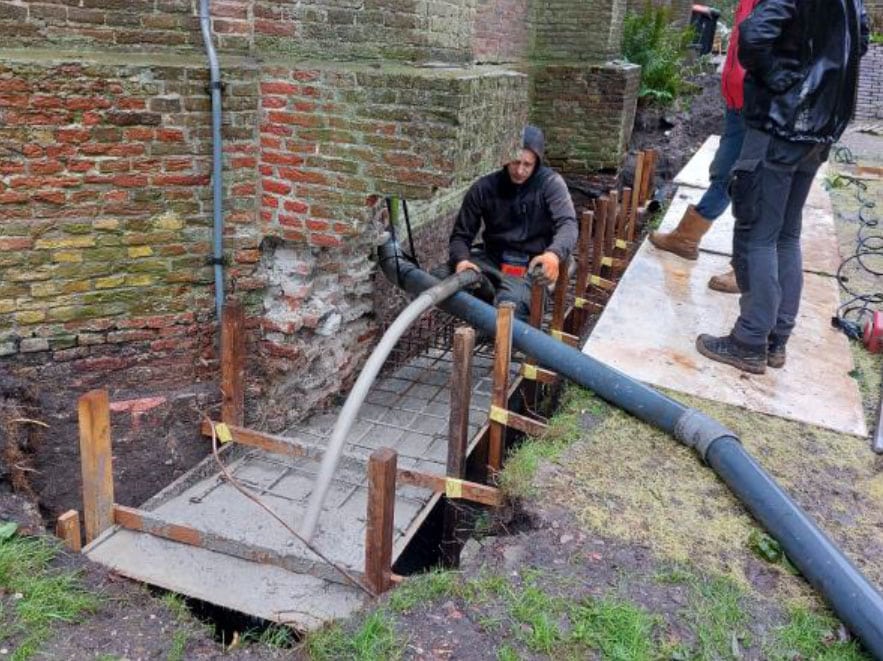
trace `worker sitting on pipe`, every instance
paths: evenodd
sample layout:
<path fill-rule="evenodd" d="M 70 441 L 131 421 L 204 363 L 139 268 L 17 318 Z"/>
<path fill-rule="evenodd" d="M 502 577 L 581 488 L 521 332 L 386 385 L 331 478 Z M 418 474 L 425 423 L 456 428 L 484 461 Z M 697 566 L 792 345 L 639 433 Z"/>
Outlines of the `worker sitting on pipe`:
<path fill-rule="evenodd" d="M 449 261 L 443 275 L 471 268 L 483 272 L 494 291 L 479 291 L 478 295 L 497 304 L 508 301 L 516 304 L 516 316 L 524 320 L 529 316 L 530 292 L 531 283 L 528 274 L 540 273 L 545 283 L 554 283 L 558 277 L 559 267 L 565 264 L 576 243 L 578 230 L 574 206 L 563 178 L 542 162 L 545 149 L 544 135 L 538 127 L 528 125 L 523 129 L 521 147 L 515 158 L 496 171 L 478 179 L 467 192 L 456 219 L 449 242 Z M 481 229 L 483 244 L 472 246 Z"/>

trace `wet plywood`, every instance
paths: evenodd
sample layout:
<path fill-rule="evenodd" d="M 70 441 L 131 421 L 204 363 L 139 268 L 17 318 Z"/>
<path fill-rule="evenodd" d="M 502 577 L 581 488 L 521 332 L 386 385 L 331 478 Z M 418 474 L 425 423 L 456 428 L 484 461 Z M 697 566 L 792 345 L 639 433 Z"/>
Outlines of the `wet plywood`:
<path fill-rule="evenodd" d="M 832 213 L 823 209 L 807 205 L 803 212 L 803 227 L 801 237 L 804 271 L 835 275 L 841 259 L 836 239 Z M 703 237 L 700 248 L 704 252 L 710 252 L 730 256 L 732 252 L 732 243 L 734 220 L 730 207 L 713 223 L 707 234 Z M 697 204 L 705 190 L 681 185 L 675 194 L 660 227 L 660 231 L 670 231 L 676 227 L 689 204 Z M 818 180 L 812 189 L 818 188 Z M 819 193 L 828 196 L 825 191 Z"/>
<path fill-rule="evenodd" d="M 846 337 L 829 324 L 839 299 L 835 279 L 807 273 L 798 324 L 788 348 L 788 360 L 784 370 L 768 369 L 765 375 L 750 375 L 703 357 L 695 350 L 695 339 L 699 333 L 727 334 L 738 314 L 738 297 L 708 290 L 708 277 L 727 269 L 727 257 L 705 253 L 695 263 L 655 250 L 645 241 L 628 268 L 583 351 L 643 382 L 710 399 L 859 436 L 867 435 L 860 394 L 855 380 L 848 375 L 854 366 Z"/>

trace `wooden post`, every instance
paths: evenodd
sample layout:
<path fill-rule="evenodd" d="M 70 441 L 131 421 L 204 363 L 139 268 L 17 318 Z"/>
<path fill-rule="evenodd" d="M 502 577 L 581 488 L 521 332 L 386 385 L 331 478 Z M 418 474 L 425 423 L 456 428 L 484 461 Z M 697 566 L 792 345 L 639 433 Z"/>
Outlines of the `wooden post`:
<path fill-rule="evenodd" d="M 559 331 L 563 330 L 566 310 L 566 296 L 569 283 L 569 260 L 567 260 L 560 266 L 558 277 L 555 286 L 553 302 L 553 310 L 551 328 Z"/>
<path fill-rule="evenodd" d="M 626 187 L 622 189 L 621 207 L 622 211 L 621 216 L 621 230 L 618 234 L 618 237 L 630 242 L 634 239 L 634 221 L 631 215 L 631 198 L 632 190 Z"/>
<path fill-rule="evenodd" d="M 69 510 L 58 517 L 56 527 L 56 536 L 63 540 L 64 544 L 70 551 L 77 552 L 81 551 L 82 546 L 79 514 L 77 510 Z"/>
<path fill-rule="evenodd" d="M 642 176 L 642 205 L 646 204 L 652 192 L 652 185 L 655 172 L 656 157 L 657 155 L 656 151 L 651 149 L 646 152 L 645 161 Z"/>
<path fill-rule="evenodd" d="M 221 379 L 222 405 L 221 420 L 226 423 L 240 426 L 244 424 L 244 378 L 246 353 L 245 344 L 245 324 L 244 309 L 237 299 L 229 299 L 225 304 L 223 311 L 221 338 Z"/>
<path fill-rule="evenodd" d="M 83 489 L 83 504 L 86 544 L 90 543 L 106 529 L 113 525 L 113 506 L 114 502 L 111 449 L 109 397 L 106 390 L 93 390 L 80 397 L 78 404 L 80 447 Z"/>
<path fill-rule="evenodd" d="M 645 152 L 641 151 L 636 155 L 636 163 L 632 191 L 632 203 L 631 218 L 636 224 L 638 215 L 638 208 L 642 205 L 643 201 L 641 198 L 645 156 Z"/>
<path fill-rule="evenodd" d="M 546 287 L 537 280 L 534 280 L 531 287 L 531 292 L 530 313 L 528 323 L 535 328 L 540 329 L 542 326 L 544 314 Z M 532 408 L 536 406 L 538 387 L 537 381 L 527 379 L 522 382 L 522 390 L 528 406 Z M 524 365 L 535 365 L 536 361 L 532 358 L 526 357 L 524 361 Z"/>
<path fill-rule="evenodd" d="M 592 211 L 584 211 L 580 219 L 580 228 L 578 238 L 578 265 L 575 288 L 575 297 L 584 299 L 587 295 L 587 287 L 590 270 L 589 254 L 591 249 L 591 237 L 594 215 Z M 572 328 L 573 334 L 580 335 L 587 318 L 586 310 L 577 308 L 574 312 L 574 323 Z"/>
<path fill-rule="evenodd" d="M 508 406 L 508 396 L 509 374 L 511 359 L 512 327 L 515 305 L 511 302 L 500 303 L 497 313 L 497 317 L 491 405 L 504 409 Z M 505 432 L 505 426 L 498 422 L 491 420 L 489 424 L 489 441 L 488 464 L 493 471 L 499 471 L 502 466 L 502 460 Z"/>
<path fill-rule="evenodd" d="M 377 594 L 384 592 L 391 586 L 393 540 L 394 532 L 395 488 L 396 483 L 397 455 L 395 451 L 389 448 L 378 448 L 370 455 L 368 467 L 367 519 L 366 532 L 365 557 L 365 578 L 370 589 Z"/>
<path fill-rule="evenodd" d="M 470 327 L 459 327 L 454 331 L 453 346 L 453 364 L 451 378 L 451 386 L 447 465 L 447 476 L 461 479 L 465 478 L 467 457 L 469 412 L 472 390 L 472 359 L 475 337 L 475 331 Z M 456 533 L 460 520 L 458 505 L 447 500 L 444 512 L 442 540 L 442 562 L 445 567 L 454 568 L 459 566 L 459 544 Z"/>
<path fill-rule="evenodd" d="M 607 198 L 604 195 L 596 200 L 595 205 L 595 216 L 597 220 L 594 227 L 595 231 L 593 243 L 593 250 L 591 274 L 600 276 L 604 254 L 606 222 L 607 206 Z"/>

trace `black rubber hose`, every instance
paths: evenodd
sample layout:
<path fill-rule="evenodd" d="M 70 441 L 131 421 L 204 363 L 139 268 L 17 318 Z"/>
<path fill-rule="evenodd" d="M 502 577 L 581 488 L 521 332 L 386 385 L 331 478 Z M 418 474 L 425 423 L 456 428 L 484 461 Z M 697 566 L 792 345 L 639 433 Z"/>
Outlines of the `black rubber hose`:
<path fill-rule="evenodd" d="M 684 444 L 694 448 L 773 538 L 778 541 L 789 558 L 802 574 L 827 600 L 837 615 L 875 658 L 883 660 L 883 596 L 745 450 L 734 433 L 699 411 L 687 407 L 593 358 L 516 319 L 513 324 L 513 345 L 545 367 L 592 391 L 615 406 L 668 433 Z M 439 281 L 406 259 L 396 242 L 391 239 L 378 248 L 379 266 L 391 281 L 410 293 L 418 294 Z M 494 308 L 464 292 L 459 292 L 442 303 L 441 308 L 492 336 L 496 326 L 496 312 Z"/>

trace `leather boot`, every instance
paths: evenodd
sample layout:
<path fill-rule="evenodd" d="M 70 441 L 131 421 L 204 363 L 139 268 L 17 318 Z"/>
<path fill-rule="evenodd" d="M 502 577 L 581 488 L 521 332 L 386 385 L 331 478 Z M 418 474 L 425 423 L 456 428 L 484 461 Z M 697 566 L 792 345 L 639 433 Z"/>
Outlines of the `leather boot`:
<path fill-rule="evenodd" d="M 767 366 L 767 349 L 765 345 L 756 346 L 747 345 L 737 340 L 731 335 L 717 337 L 706 334 L 700 334 L 696 341 L 696 347 L 699 353 L 710 359 L 733 366 L 743 371 L 755 374 L 764 374 Z"/>
<path fill-rule="evenodd" d="M 739 294 L 740 292 L 734 271 L 731 268 L 728 272 L 712 276 L 708 283 L 708 287 L 713 290 L 726 293 Z"/>
<path fill-rule="evenodd" d="M 700 215 L 695 209 L 694 205 L 689 205 L 678 225 L 672 232 L 666 233 L 655 231 L 649 235 L 650 242 L 659 249 L 674 253 L 685 259 L 694 260 L 698 259 L 698 248 L 700 240 L 710 228 L 712 223 Z"/>

